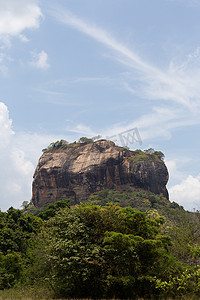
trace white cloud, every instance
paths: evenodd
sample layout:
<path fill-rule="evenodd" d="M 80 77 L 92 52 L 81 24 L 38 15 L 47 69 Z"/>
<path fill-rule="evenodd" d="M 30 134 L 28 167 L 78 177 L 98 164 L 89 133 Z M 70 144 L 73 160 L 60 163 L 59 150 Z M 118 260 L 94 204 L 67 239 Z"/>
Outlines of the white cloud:
<path fill-rule="evenodd" d="M 25 42 L 23 43 L 29 42 L 29 40 L 24 34 L 20 34 L 19 37 L 22 42 Z"/>
<path fill-rule="evenodd" d="M 44 70 L 48 69 L 50 66 L 48 62 L 48 54 L 44 51 L 42 50 L 41 52 L 37 53 L 33 52 L 32 54 L 32 58 L 33 58 L 31 62 L 31 65 L 35 67 L 36 68 Z"/>
<path fill-rule="evenodd" d="M 17 0 L 19 1 L 13 0 L 0 0 L 0 36 L 17 36 L 21 34 L 25 29 L 31 29 L 38 28 L 39 26 L 40 18 L 42 17 L 42 13 L 41 10 L 38 5 L 38 1 L 36 0 Z"/>
<path fill-rule="evenodd" d="M 32 177 L 42 149 L 46 147 L 53 141 L 63 138 L 58 136 L 23 133 L 15 133 L 12 128 L 12 121 L 9 116 L 9 112 L 7 107 L 4 103 L 0 103 L 0 163 L 1 167 L 0 178 L 0 188 L 1 192 L 0 201 L 0 210 L 6 210 L 11 206 L 19 208 L 23 201 L 31 199 L 31 191 Z M 194 177 L 190 175 L 186 179 L 178 169 L 177 164 L 181 165 L 181 161 L 188 161 L 188 158 L 180 158 L 180 161 L 170 160 L 166 163 L 169 169 L 170 174 L 180 183 L 173 186 L 169 189 L 170 196 L 170 200 L 178 203 L 190 211 L 194 208 L 199 209 L 198 205 L 200 198 L 200 176 Z M 80 124 L 74 128 L 74 132 L 79 133 L 84 133 L 85 135 L 90 137 L 97 134 L 88 127 Z M 112 133 L 116 132 L 114 127 Z"/>
<path fill-rule="evenodd" d="M 1 44 L 0 45 L 0 49 L 3 50 L 11 48 L 11 44 L 10 37 L 7 35 L 0 35 L 0 40 Z"/>
<path fill-rule="evenodd" d="M 200 106 L 200 86 L 196 76 L 200 74 L 199 67 L 196 66 L 195 73 L 188 74 L 187 70 L 170 68 L 164 71 L 146 61 L 135 52 L 122 43 L 118 41 L 109 33 L 93 24 L 84 21 L 70 12 L 62 9 L 54 8 L 51 14 L 61 22 L 74 28 L 89 36 L 95 40 L 103 44 L 115 52 L 115 56 L 112 56 L 121 63 L 129 67 L 132 72 L 137 72 L 138 76 L 137 80 L 143 83 L 142 88 L 137 93 L 146 98 L 159 100 L 163 100 L 176 103 L 177 104 L 182 105 L 190 109 L 196 109 L 196 106 Z M 132 75 L 134 81 L 136 77 Z M 130 91 L 130 86 L 128 86 L 128 90 Z"/>
<path fill-rule="evenodd" d="M 170 201 L 174 201 L 178 203 L 183 206 L 184 206 L 185 209 L 191 210 L 194 208 L 199 210 L 200 208 L 200 175 L 199 175 L 195 177 L 191 175 L 189 175 L 186 179 L 182 180 L 181 183 L 178 184 L 169 189 L 170 199 Z"/>
<path fill-rule="evenodd" d="M 184 178 L 184 174 L 179 170 L 178 165 L 179 167 L 184 160 L 178 159 L 180 160 L 170 159 L 172 160 L 167 159 L 166 161 L 165 159 L 165 163 L 167 167 L 169 174 L 173 176 L 173 180 L 174 182 L 178 181 L 179 182 L 183 180 Z"/>
<path fill-rule="evenodd" d="M 88 126 L 86 126 L 82 124 L 79 124 L 74 127 L 72 129 L 71 127 L 67 127 L 66 130 L 72 132 L 81 134 L 88 137 L 91 137 L 97 134 Z"/>
<path fill-rule="evenodd" d="M 4 103 L 0 102 L 0 164 L 1 168 L 0 177 L 0 209 L 5 210 L 12 206 L 16 208 L 19 208 L 23 201 L 31 199 L 31 188 L 34 170 L 42 152 L 41 150 L 49 145 L 53 141 L 57 140 L 62 137 L 48 135 L 44 135 L 21 133 L 14 132 L 12 128 L 12 121 L 9 116 L 9 112 L 7 107 Z"/>
<path fill-rule="evenodd" d="M 23 31 L 29 29 L 37 29 L 39 26 L 41 17 L 43 16 L 40 8 L 38 5 L 38 0 L 0 0 L 0 51 L 2 52 L 0 55 L 4 55 L 4 59 L 3 62 L 0 58 L 0 72 L 5 76 L 8 74 L 7 59 L 8 58 L 7 53 L 8 49 L 11 48 L 11 41 L 14 36 L 19 38 L 23 42 L 28 42 L 28 38 L 23 34 Z"/>
<path fill-rule="evenodd" d="M 187 56 L 183 61 L 179 62 L 172 60 L 167 68 L 163 70 L 153 65 L 144 59 L 134 51 L 119 41 L 114 38 L 111 34 L 91 23 L 87 22 L 68 11 L 54 7 L 52 14 L 57 20 L 79 31 L 112 50 L 113 54 L 112 57 L 122 64 L 128 67 L 129 73 L 121 73 L 121 86 L 136 97 L 151 100 L 155 103 L 151 112 L 145 114 L 133 122 L 120 124 L 116 124 L 110 128 L 104 129 L 104 132 L 99 132 L 103 136 L 111 136 L 136 127 L 138 128 L 143 141 L 150 140 L 160 137 L 166 139 L 170 139 L 172 134 L 172 129 L 200 124 L 200 120 L 199 116 L 200 110 L 200 87 L 199 83 L 200 73 L 200 52 L 199 47 L 192 53 Z M 78 127 L 71 130 L 72 131 L 81 132 Z M 94 131 L 90 128 L 88 132 L 92 133 Z M 81 127 L 86 132 L 83 124 Z"/>
<path fill-rule="evenodd" d="M 9 117 L 9 113 L 7 108 L 4 103 L 0 103 L 0 163 L 1 167 L 0 180 L 0 191 L 1 189 L 0 208 L 5 209 L 14 204 L 20 205 L 21 201 L 29 199 L 27 192 L 27 184 L 32 176 L 33 170 L 33 164 L 25 159 L 25 155 L 22 150 L 15 148 L 12 142 L 14 138 L 14 133 L 12 129 L 12 121 Z"/>
<path fill-rule="evenodd" d="M 0 149 L 7 147 L 7 146 L 9 143 L 11 137 L 14 133 L 12 129 L 12 121 L 9 117 L 9 113 L 7 108 L 5 104 L 1 102 L 0 103 Z"/>
<path fill-rule="evenodd" d="M 172 129 L 185 126 L 200 124 L 199 114 L 200 112 L 200 87 L 199 83 L 200 73 L 200 52 L 198 48 L 183 61 L 179 63 L 176 61 L 171 61 L 168 68 L 164 70 L 150 63 L 144 59 L 134 51 L 116 39 L 109 33 L 93 24 L 85 21 L 66 10 L 54 7 L 51 14 L 59 21 L 79 31 L 112 50 L 113 54 L 112 57 L 129 69 L 128 75 L 122 72 L 121 81 L 121 86 L 129 92 L 133 94 L 137 97 L 154 101 L 153 111 L 128 124 L 122 126 L 117 124 L 114 129 L 117 132 L 129 129 L 133 127 L 138 127 L 141 131 L 143 139 L 158 137 L 170 138 Z"/>
<path fill-rule="evenodd" d="M 156 139 L 157 138 L 171 139 L 171 128 L 179 126 L 179 122 L 176 121 L 177 116 L 180 112 L 180 110 L 171 109 L 165 106 L 161 106 L 159 107 L 154 107 L 152 112 L 144 115 L 132 122 L 126 123 L 118 123 L 104 130 L 101 134 L 104 136 L 110 136 L 118 134 L 122 132 L 136 128 L 140 131 L 141 138 L 143 141 Z M 183 122 L 188 125 L 188 122 L 184 120 Z M 185 126 L 182 123 L 181 126 Z"/>
<path fill-rule="evenodd" d="M 137 128 L 143 142 L 149 140 L 153 140 L 157 138 L 168 140 L 171 138 L 171 129 L 182 126 L 180 127 L 196 124 L 196 120 L 191 119 L 187 120 L 187 110 L 180 119 L 181 120 L 177 120 L 177 116 L 180 114 L 181 110 L 175 109 L 171 109 L 165 106 L 158 107 L 154 107 L 152 112 L 144 115 L 132 122 L 125 122 L 117 123 L 113 125 L 106 128 L 102 128 L 102 132 L 96 132 L 90 127 L 86 126 L 83 124 L 79 124 L 75 126 L 69 126 L 65 129 L 70 132 L 74 132 L 84 134 L 89 137 L 94 136 L 100 134 L 104 138 L 117 135 L 125 131 Z M 127 146 L 134 147 L 138 147 L 138 144 L 129 145 Z"/>

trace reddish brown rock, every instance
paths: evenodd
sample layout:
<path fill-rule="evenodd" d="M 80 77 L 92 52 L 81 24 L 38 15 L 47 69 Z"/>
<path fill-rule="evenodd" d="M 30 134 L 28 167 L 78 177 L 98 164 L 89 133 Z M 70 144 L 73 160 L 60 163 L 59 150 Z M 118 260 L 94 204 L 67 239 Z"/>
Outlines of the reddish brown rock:
<path fill-rule="evenodd" d="M 141 188 L 157 194 L 163 193 L 168 200 L 168 193 L 166 187 L 168 179 L 168 171 L 163 161 L 149 155 L 147 160 L 140 160 L 137 152 L 128 150 L 121 147 L 116 146 L 113 142 L 105 140 L 101 140 L 93 143 L 83 144 L 74 144 L 66 145 L 56 150 L 46 151 L 40 158 L 34 176 L 32 192 L 32 200 L 34 205 L 38 207 L 68 198 L 72 199 L 72 205 L 80 202 L 86 200 L 90 194 L 106 188 L 110 189 L 125 186 L 136 188 Z"/>

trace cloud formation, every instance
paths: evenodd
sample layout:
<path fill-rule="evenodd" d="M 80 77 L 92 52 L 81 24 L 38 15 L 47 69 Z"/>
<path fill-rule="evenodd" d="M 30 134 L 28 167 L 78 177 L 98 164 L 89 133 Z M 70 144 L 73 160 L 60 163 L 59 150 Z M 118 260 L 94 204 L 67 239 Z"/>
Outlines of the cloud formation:
<path fill-rule="evenodd" d="M 7 61 L 10 59 L 7 53 L 12 44 L 11 41 L 13 37 L 18 37 L 21 42 L 28 42 L 29 40 L 23 32 L 28 29 L 30 30 L 39 28 L 40 22 L 43 15 L 39 6 L 38 5 L 38 0 L 0 0 L 0 71 L 3 76 L 6 76 L 8 73 Z"/>
<path fill-rule="evenodd" d="M 17 36 L 21 34 L 25 29 L 31 29 L 38 28 L 39 26 L 40 18 L 42 17 L 42 13 L 38 5 L 38 1 L 36 0 L 17 0 L 19 1 L 13 0 L 0 0 L 0 8 L 1 6 L 0 15 L 0 37 L 3 36 Z"/>
<path fill-rule="evenodd" d="M 33 52 L 32 54 L 32 58 L 31 65 L 35 67 L 36 68 L 44 70 L 48 69 L 50 66 L 48 62 L 48 54 L 44 51 L 42 50 L 41 52 L 37 53 Z"/>
<path fill-rule="evenodd" d="M 4 103 L 0 102 L 0 164 L 1 168 L 0 177 L 0 210 L 7 210 L 11 206 L 19 208 L 23 201 L 29 201 L 31 198 L 31 187 L 33 174 L 39 157 L 41 154 L 41 150 L 47 146 L 53 141 L 58 139 L 58 137 L 47 135 L 20 133 L 14 132 L 12 128 L 12 121 L 9 116 L 9 112 L 7 107 Z"/>
<path fill-rule="evenodd" d="M 7 108 L 4 103 L 0 103 L 0 163 L 1 167 L 0 178 L 0 192 L 1 190 L 0 199 L 0 209 L 3 210 L 16 203 L 19 208 L 21 201 L 30 199 L 30 193 L 28 193 L 28 186 L 29 186 L 33 171 L 33 164 L 29 161 L 25 159 L 25 153 L 21 150 L 17 148 L 13 145 L 14 132 L 12 129 L 12 121 L 9 117 L 9 113 Z"/>
<path fill-rule="evenodd" d="M 135 99 L 144 99 L 152 102 L 151 111 L 145 113 L 137 119 L 131 122 L 126 122 L 115 124 L 111 127 L 107 128 L 103 128 L 103 132 L 97 132 L 103 136 L 111 136 L 136 127 L 138 128 L 143 141 L 151 141 L 157 138 L 166 139 L 171 139 L 173 130 L 191 126 L 199 126 L 200 122 L 199 113 L 200 115 L 200 87 L 199 83 L 200 73 L 200 48 L 198 47 L 192 52 L 183 58 L 172 59 L 167 67 L 163 68 L 154 65 L 146 60 L 134 50 L 115 38 L 111 33 L 91 22 L 86 21 L 67 10 L 54 7 L 51 12 L 52 16 L 64 25 L 69 26 L 98 42 L 102 44 L 107 48 L 112 51 L 111 59 L 115 59 L 129 71 L 120 73 L 118 85 L 133 95 Z M 71 131 L 79 133 L 79 128 L 74 126 Z M 86 132 L 93 132 L 92 127 Z"/>
<path fill-rule="evenodd" d="M 5 104 L 1 102 L 0 103 L 0 147 L 1 149 L 7 147 L 7 146 L 9 143 L 11 137 L 14 133 L 12 129 L 12 121 L 9 117 L 9 113 L 7 108 Z"/>
<path fill-rule="evenodd" d="M 191 175 L 188 176 L 188 177 L 183 180 L 178 184 L 169 189 L 170 199 L 170 201 L 174 201 L 178 203 L 183 206 L 185 207 L 183 208 L 190 210 L 190 212 L 194 208 L 198 210 L 200 210 L 200 175 L 199 175 L 195 177 Z"/>
<path fill-rule="evenodd" d="M 68 11 L 57 8 L 52 9 L 52 15 L 60 22 L 72 27 L 81 32 L 89 36 L 95 40 L 103 44 L 115 52 L 115 59 L 126 66 L 131 70 L 138 73 L 139 77 L 136 79 L 143 83 L 142 89 L 138 89 L 137 93 L 146 98 L 157 100 L 163 100 L 185 106 L 186 107 L 192 110 L 200 107 L 200 88 L 195 79 L 197 74 L 200 75 L 199 67 L 197 66 L 194 73 L 188 74 L 187 65 L 176 66 L 175 63 L 171 64 L 167 70 L 162 70 L 148 62 L 137 54 L 136 52 L 130 49 L 122 43 L 115 39 L 110 33 L 95 25 L 85 21 Z M 132 75 L 132 84 L 135 79 L 134 72 Z"/>

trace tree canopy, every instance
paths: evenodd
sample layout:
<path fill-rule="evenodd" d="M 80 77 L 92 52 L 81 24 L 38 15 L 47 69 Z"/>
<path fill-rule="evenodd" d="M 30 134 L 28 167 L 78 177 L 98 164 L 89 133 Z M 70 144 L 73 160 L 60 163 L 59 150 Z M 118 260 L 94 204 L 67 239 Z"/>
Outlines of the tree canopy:
<path fill-rule="evenodd" d="M 199 213 L 189 213 L 177 204 L 165 200 L 163 196 L 141 191 L 116 191 L 105 190 L 90 197 L 87 203 L 70 208 L 69 200 L 60 201 L 50 205 L 41 211 L 34 211 L 38 216 L 31 215 L 32 207 L 27 207 L 23 210 L 18 210 L 11 207 L 7 212 L 0 212 L 0 290 L 19 286 L 38 290 L 38 282 L 48 290 L 48 296 L 64 298 L 126 298 L 136 299 L 140 298 L 149 299 L 184 296 L 183 295 L 199 296 L 200 290 L 200 236 L 199 231 L 200 217 Z"/>
<path fill-rule="evenodd" d="M 49 219 L 43 232 L 47 244 L 46 249 L 46 266 L 48 269 L 48 278 L 58 297 L 90 297 L 94 298 L 101 297 L 108 297 L 131 298 L 139 295 L 143 293 L 150 294 L 155 287 L 152 283 L 154 275 L 159 276 L 163 269 L 169 262 L 168 251 L 168 247 L 171 243 L 170 238 L 159 233 L 159 228 L 164 221 L 162 217 L 158 217 L 154 219 L 148 218 L 145 213 L 130 208 L 122 208 L 112 204 L 102 207 L 96 205 L 84 204 L 86 205 L 76 206 L 74 210 L 65 209 L 61 211 L 53 218 Z"/>

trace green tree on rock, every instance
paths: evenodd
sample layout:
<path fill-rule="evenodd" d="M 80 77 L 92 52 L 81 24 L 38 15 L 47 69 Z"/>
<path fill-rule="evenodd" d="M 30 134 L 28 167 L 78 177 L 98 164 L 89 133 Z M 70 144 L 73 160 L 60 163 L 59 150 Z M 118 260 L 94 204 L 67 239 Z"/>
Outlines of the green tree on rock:
<path fill-rule="evenodd" d="M 92 143 L 93 141 L 93 139 L 92 138 L 82 137 L 81 137 L 78 142 L 81 143 Z"/>

